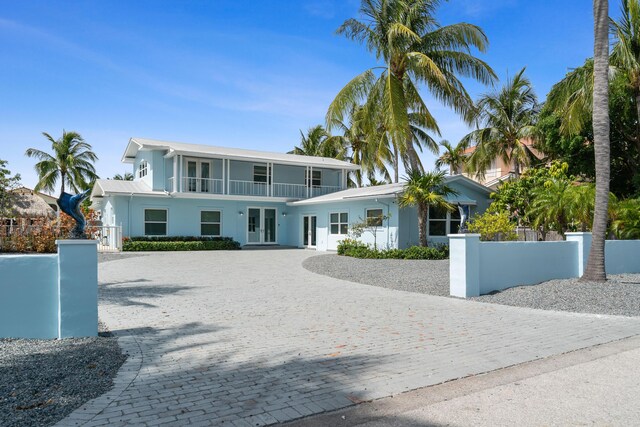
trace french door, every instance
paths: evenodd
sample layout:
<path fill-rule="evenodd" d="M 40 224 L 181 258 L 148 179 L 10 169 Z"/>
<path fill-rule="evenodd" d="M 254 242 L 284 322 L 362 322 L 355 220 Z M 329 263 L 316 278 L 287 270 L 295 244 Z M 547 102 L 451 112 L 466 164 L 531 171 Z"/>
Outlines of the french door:
<path fill-rule="evenodd" d="M 247 243 L 252 244 L 273 244 L 277 242 L 277 225 L 276 221 L 277 217 L 275 208 L 248 208 L 247 215 Z"/>
<path fill-rule="evenodd" d="M 305 247 L 312 248 L 316 247 L 316 233 L 317 217 L 314 215 L 304 215 L 303 218 L 302 235 L 303 233 L 303 246 Z"/>

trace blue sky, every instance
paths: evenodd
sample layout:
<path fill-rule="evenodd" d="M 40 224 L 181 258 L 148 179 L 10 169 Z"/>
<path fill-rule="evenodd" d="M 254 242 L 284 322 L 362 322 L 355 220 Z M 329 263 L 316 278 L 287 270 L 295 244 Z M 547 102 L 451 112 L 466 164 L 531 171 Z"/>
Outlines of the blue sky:
<path fill-rule="evenodd" d="M 357 15 L 359 0 L 249 0 L 19 1 L 2 0 L 0 10 L 0 158 L 9 161 L 9 169 L 22 175 L 24 185 L 33 187 L 38 180 L 33 169 L 34 160 L 23 156 L 28 147 L 50 150 L 41 132 L 47 132 L 57 138 L 63 129 L 79 131 L 98 155 L 97 171 L 103 179 L 130 169 L 119 161 L 129 138 L 133 136 L 197 143 L 286 152 L 299 142 L 299 131 L 324 122 L 326 108 L 340 88 L 356 75 L 375 64 L 375 58 L 361 46 L 334 34 L 344 20 Z M 442 4 L 438 15 L 442 24 L 466 21 L 481 26 L 490 38 L 489 52 L 478 55 L 489 63 L 501 79 L 525 66 L 540 98 L 570 69 L 580 65 L 592 52 L 592 2 L 584 0 L 451 0 Z M 423 91 L 442 130 L 442 138 L 456 143 L 468 130 L 452 111 L 439 105 Z M 467 87 L 474 97 L 490 89 L 468 81 Z M 423 162 L 429 168 L 433 168 L 434 155 L 424 153 Z M 611 1 L 612 15 L 617 16 L 618 3 Z"/>

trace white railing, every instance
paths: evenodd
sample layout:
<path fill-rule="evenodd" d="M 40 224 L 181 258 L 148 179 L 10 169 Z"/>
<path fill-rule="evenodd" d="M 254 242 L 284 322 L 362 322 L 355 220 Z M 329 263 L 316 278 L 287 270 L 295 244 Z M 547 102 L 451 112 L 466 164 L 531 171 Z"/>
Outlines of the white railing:
<path fill-rule="evenodd" d="M 332 193 L 343 190 L 342 189 L 342 188 L 338 186 L 314 186 L 310 188 L 309 196 L 307 197 L 315 197 Z"/>
<path fill-rule="evenodd" d="M 188 177 L 182 177 L 182 192 L 210 193 L 211 194 L 223 194 L 223 180 L 219 179 L 200 178 Z"/>
<path fill-rule="evenodd" d="M 175 182 L 174 177 L 169 177 L 168 180 L 169 184 L 167 190 L 165 191 L 173 192 L 177 191 L 177 188 L 175 188 Z"/>
<path fill-rule="evenodd" d="M 275 197 L 297 198 L 302 199 L 308 197 L 308 188 L 303 184 L 273 183 L 273 192 L 272 196 Z"/>
<path fill-rule="evenodd" d="M 116 252 L 122 250 L 122 226 L 92 226 L 93 233 L 92 237 L 98 241 L 98 252 Z"/>
<path fill-rule="evenodd" d="M 268 196 L 269 188 L 268 183 L 255 182 L 251 181 L 229 180 L 229 185 L 228 194 L 233 195 L 239 195 L 262 196 Z"/>

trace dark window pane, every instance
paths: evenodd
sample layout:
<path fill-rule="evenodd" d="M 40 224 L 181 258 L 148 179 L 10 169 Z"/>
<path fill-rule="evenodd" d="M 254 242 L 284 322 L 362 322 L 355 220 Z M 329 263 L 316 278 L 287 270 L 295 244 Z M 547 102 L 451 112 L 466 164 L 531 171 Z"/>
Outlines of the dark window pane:
<path fill-rule="evenodd" d="M 151 209 L 146 209 L 145 212 L 145 221 L 166 221 L 167 219 L 167 211 L 165 210 Z"/>
<path fill-rule="evenodd" d="M 340 222 L 343 223 L 347 223 L 348 221 L 348 213 L 341 213 L 340 216 Z"/>
<path fill-rule="evenodd" d="M 339 219 L 339 214 L 335 213 L 332 213 L 330 216 L 330 222 L 333 223 L 337 223 Z"/>
<path fill-rule="evenodd" d="M 145 235 L 166 235 L 166 227 L 167 227 L 166 223 L 145 223 Z"/>
<path fill-rule="evenodd" d="M 220 234 L 220 224 L 201 224 L 201 235 L 208 236 L 219 236 Z"/>
<path fill-rule="evenodd" d="M 429 219 L 446 219 L 446 215 L 447 211 L 444 209 L 431 206 L 430 208 L 429 206 Z"/>
<path fill-rule="evenodd" d="M 331 234 L 338 234 L 339 226 L 338 224 L 331 224 Z"/>
<path fill-rule="evenodd" d="M 445 236 L 446 234 L 446 221 L 429 221 L 429 233 L 427 233 L 431 236 Z"/>
<path fill-rule="evenodd" d="M 456 206 L 454 210 L 450 212 L 450 218 L 453 219 L 460 219 L 460 213 L 458 207 Z"/>
<path fill-rule="evenodd" d="M 220 212 L 218 211 L 202 211 L 201 214 L 201 222 L 220 222 Z"/>
<path fill-rule="evenodd" d="M 459 219 L 458 221 L 451 221 L 450 224 L 450 231 L 453 235 L 454 234 L 459 232 L 460 223 Z"/>
<path fill-rule="evenodd" d="M 340 234 L 347 234 L 348 232 L 348 224 L 341 224 L 340 227 Z"/>
<path fill-rule="evenodd" d="M 382 209 L 370 209 L 366 211 L 367 220 L 367 224 L 371 226 L 382 226 L 382 219 L 383 213 Z"/>

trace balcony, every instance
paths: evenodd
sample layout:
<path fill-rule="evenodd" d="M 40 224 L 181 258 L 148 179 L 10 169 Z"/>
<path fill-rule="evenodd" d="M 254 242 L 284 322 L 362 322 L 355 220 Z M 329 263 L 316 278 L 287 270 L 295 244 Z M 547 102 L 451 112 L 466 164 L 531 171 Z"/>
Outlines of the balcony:
<path fill-rule="evenodd" d="M 181 188 L 176 188 L 174 179 L 172 176 L 169 180 L 168 191 L 173 192 L 235 195 L 246 196 L 272 197 L 294 199 L 302 199 L 319 196 L 343 190 L 340 186 L 313 186 L 309 187 L 303 184 L 277 183 L 270 185 L 264 182 L 260 182 L 241 180 L 228 180 L 226 188 L 222 179 L 189 178 L 191 177 L 182 178 Z"/>

